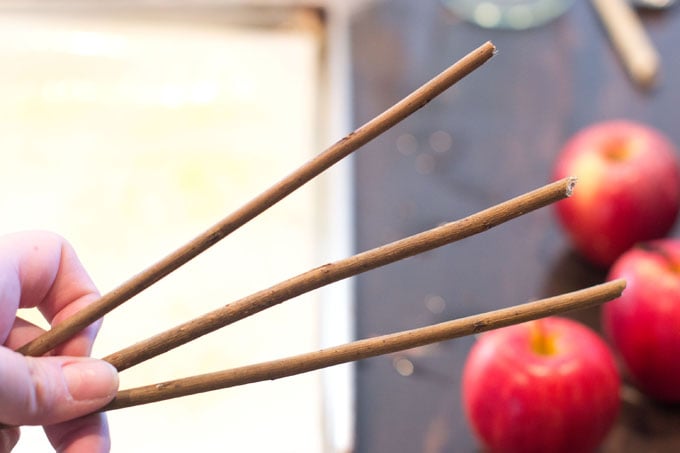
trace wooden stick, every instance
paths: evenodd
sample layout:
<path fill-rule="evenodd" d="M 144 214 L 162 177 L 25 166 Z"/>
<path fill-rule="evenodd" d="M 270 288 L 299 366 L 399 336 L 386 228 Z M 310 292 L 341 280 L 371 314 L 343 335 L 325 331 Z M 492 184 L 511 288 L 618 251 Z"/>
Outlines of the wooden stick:
<path fill-rule="evenodd" d="M 36 356 L 45 354 L 115 308 L 169 274 L 201 253 L 336 163 L 422 107 L 434 98 L 489 60 L 496 53 L 496 48 L 491 42 L 487 42 L 461 59 L 450 67 L 399 102 L 327 149 L 193 240 L 150 267 L 113 290 L 60 324 L 54 326 L 49 331 L 17 350 L 26 355 Z"/>
<path fill-rule="evenodd" d="M 619 297 L 625 287 L 625 280 L 617 280 L 574 292 L 545 299 L 412 330 L 357 341 L 340 346 L 272 361 L 201 375 L 120 391 L 114 400 L 102 410 L 113 410 L 241 385 L 287 377 L 344 363 L 355 361 L 478 333 L 569 311 L 591 307 Z"/>
<path fill-rule="evenodd" d="M 592 0 L 595 9 L 599 15 L 603 24 L 609 35 L 613 45 L 620 57 L 623 64 L 632 80 L 642 88 L 648 89 L 654 86 L 656 82 L 660 64 L 660 57 L 644 28 L 636 12 L 627 0 Z"/>
<path fill-rule="evenodd" d="M 193 340 L 199 337 L 292 298 L 337 281 L 441 246 L 482 232 L 524 214 L 569 196 L 576 181 L 572 176 L 550 184 L 460 220 L 443 225 L 430 230 L 311 270 L 215 310 L 108 356 L 104 358 L 120 371 Z"/>

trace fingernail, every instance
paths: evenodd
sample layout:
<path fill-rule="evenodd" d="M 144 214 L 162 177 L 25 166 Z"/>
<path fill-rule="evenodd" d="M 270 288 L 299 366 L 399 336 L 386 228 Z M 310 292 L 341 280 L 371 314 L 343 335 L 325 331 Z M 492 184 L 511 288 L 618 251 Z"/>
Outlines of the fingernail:
<path fill-rule="evenodd" d="M 118 375 L 116 369 L 109 363 L 101 360 L 89 359 L 85 359 L 64 364 L 62 369 L 69 392 L 75 401 L 84 401 L 102 399 L 111 399 L 116 393 L 118 386 Z"/>

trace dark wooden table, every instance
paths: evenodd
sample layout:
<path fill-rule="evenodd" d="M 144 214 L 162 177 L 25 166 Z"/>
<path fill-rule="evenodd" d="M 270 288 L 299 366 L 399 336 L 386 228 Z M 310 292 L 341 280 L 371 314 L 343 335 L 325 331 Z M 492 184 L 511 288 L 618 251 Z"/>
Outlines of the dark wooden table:
<path fill-rule="evenodd" d="M 661 85 L 649 94 L 636 89 L 625 74 L 589 2 L 578 1 L 566 15 L 544 27 L 518 32 L 482 29 L 462 21 L 445 10 L 436 0 L 394 0 L 379 2 L 353 16 L 352 31 L 355 122 L 359 126 L 486 40 L 494 41 L 500 52 L 490 62 L 407 120 L 366 146 L 355 156 L 357 248 L 362 251 L 466 215 L 547 183 L 558 149 L 573 132 L 594 122 L 614 118 L 627 118 L 652 124 L 680 144 L 680 59 L 676 54 L 680 36 L 680 7 L 664 13 L 643 13 L 644 23 L 663 58 Z M 602 281 L 605 273 L 588 265 L 572 253 L 549 207 L 462 242 L 365 274 L 357 279 L 357 336 L 364 337 L 426 325 L 577 289 Z M 462 414 L 460 399 L 461 366 L 474 340 L 470 337 L 362 362 L 357 364 L 357 453 L 477 451 L 478 447 Z M 620 419 L 601 449 L 606 452 L 680 452 L 680 409 L 661 407 L 627 391 Z M 569 315 L 599 329 L 598 310 Z"/>

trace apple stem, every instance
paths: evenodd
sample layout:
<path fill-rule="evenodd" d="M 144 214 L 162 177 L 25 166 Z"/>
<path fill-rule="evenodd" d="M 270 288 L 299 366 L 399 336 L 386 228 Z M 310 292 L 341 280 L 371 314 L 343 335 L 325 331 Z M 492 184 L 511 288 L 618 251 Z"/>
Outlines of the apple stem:
<path fill-rule="evenodd" d="M 553 336 L 547 333 L 543 324 L 542 320 L 536 320 L 531 322 L 531 347 L 534 352 L 540 355 L 553 355 L 556 351 L 555 342 Z"/>
<path fill-rule="evenodd" d="M 620 138 L 613 138 L 605 147 L 605 155 L 607 159 L 613 162 L 621 162 L 625 160 L 630 156 L 631 152 L 629 145 L 626 141 Z"/>
<path fill-rule="evenodd" d="M 642 250 L 660 255 L 666 262 L 669 268 L 674 272 L 680 274 L 680 263 L 664 249 L 658 246 L 652 242 L 642 242 L 638 244 L 637 243 L 637 247 Z"/>

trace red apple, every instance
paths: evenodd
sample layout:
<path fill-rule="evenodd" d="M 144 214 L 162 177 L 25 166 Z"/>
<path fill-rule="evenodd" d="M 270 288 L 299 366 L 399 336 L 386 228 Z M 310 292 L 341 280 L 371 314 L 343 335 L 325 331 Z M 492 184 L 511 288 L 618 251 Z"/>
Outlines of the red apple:
<path fill-rule="evenodd" d="M 674 225 L 680 206 L 680 165 L 677 159 L 677 150 L 667 138 L 654 128 L 630 121 L 618 120 L 597 123 L 575 134 L 564 146 L 560 152 L 554 169 L 554 178 L 559 179 L 568 176 L 577 176 L 578 185 L 572 197 L 555 204 L 560 222 L 570 238 L 576 250 L 596 265 L 607 267 L 619 256 L 637 242 L 664 237 Z"/>
<path fill-rule="evenodd" d="M 614 424 L 620 406 L 619 393 L 620 381 L 613 355 L 606 344 L 595 332 L 575 321 L 558 317 L 552 317 L 487 332 L 482 335 L 472 348 L 464 366 L 462 388 L 464 409 L 474 433 L 491 452 L 570 452 L 586 452 L 595 450 Z"/>
<path fill-rule="evenodd" d="M 612 266 L 608 279 L 626 278 L 627 286 L 621 297 L 605 305 L 602 312 L 603 329 L 633 380 L 639 388 L 653 398 L 670 403 L 680 403 L 680 333 L 680 239 L 663 239 L 638 245 L 621 256 Z"/>

